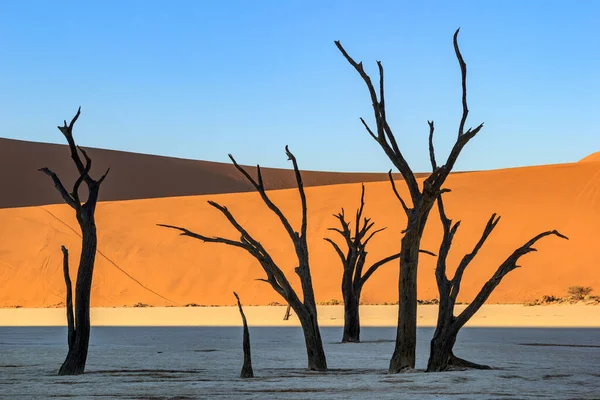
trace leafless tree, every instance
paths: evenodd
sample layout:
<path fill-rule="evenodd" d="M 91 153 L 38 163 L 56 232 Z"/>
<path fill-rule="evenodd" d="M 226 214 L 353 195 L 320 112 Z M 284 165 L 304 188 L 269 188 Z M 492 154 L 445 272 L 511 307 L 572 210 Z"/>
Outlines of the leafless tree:
<path fill-rule="evenodd" d="M 240 375 L 241 378 L 250 378 L 254 377 L 251 358 L 250 338 L 249 333 L 247 322 L 239 297 L 236 292 L 233 292 L 236 298 L 239 311 L 242 319 L 243 325 L 243 349 L 244 359 L 243 364 Z"/>
<path fill-rule="evenodd" d="M 286 308 L 286 311 L 283 320 L 288 321 L 291 315 L 291 306 L 288 304 Z"/>
<path fill-rule="evenodd" d="M 446 215 L 441 194 L 438 199 L 438 209 L 443 228 L 443 237 L 440 247 L 436 270 L 436 280 L 440 298 L 437 324 L 434 336 L 431 342 L 430 355 L 427 368 L 428 372 L 442 371 L 454 368 L 468 368 L 491 369 L 487 366 L 473 363 L 457 357 L 453 354 L 453 348 L 459 331 L 481 307 L 506 275 L 518 267 L 517 262 L 524 255 L 537 250 L 532 246 L 539 240 L 547 236 L 554 235 L 564 239 L 569 239 L 555 230 L 543 232 L 534 237 L 513 252 L 498 268 L 494 274 L 484 285 L 475 298 L 458 316 L 454 316 L 454 310 L 464 272 L 470 263 L 475 257 L 499 222 L 500 217 L 493 214 L 488 221 L 482 234 L 472 251 L 464 256 L 460 262 L 452 279 L 448 279 L 446 274 L 447 266 L 447 258 L 455 235 L 460 225 L 460 221 L 453 223 Z"/>
<path fill-rule="evenodd" d="M 442 186 L 453 168 L 463 148 L 482 128 L 483 123 L 472 129 L 464 130 L 468 114 L 466 82 L 466 65 L 460 52 L 457 39 L 459 30 L 453 36 L 454 49 L 461 70 L 462 84 L 462 116 L 459 125 L 457 139 L 445 163 L 441 166 L 435 165 L 433 171 L 424 181 L 421 190 L 413 171 L 406 160 L 387 121 L 384 92 L 384 70 L 381 62 L 377 61 L 379 72 L 379 91 L 375 89 L 370 77 L 366 73 L 361 62 L 357 63 L 348 54 L 339 41 L 334 42 L 343 55 L 359 74 L 367 86 L 372 104 L 376 125 L 375 133 L 361 117 L 362 123 L 371 137 L 378 143 L 402 176 L 410 194 L 411 204 L 407 204 L 400 196 L 396 190 L 394 190 L 407 216 L 407 224 L 401 240 L 400 257 L 399 300 L 398 323 L 395 348 L 388 371 L 394 374 L 405 369 L 414 368 L 415 362 L 417 306 L 417 273 L 420 245 L 427 219 L 436 199 L 444 190 Z M 428 120 L 430 155 L 434 153 L 433 146 L 434 122 Z"/>
<path fill-rule="evenodd" d="M 265 248 L 242 227 L 226 207 L 212 201 L 208 203 L 221 212 L 241 236 L 239 241 L 218 237 L 210 237 L 192 232 L 185 228 L 176 226 L 159 224 L 159 226 L 180 230 L 182 236 L 187 236 L 207 242 L 224 244 L 244 249 L 249 253 L 259 262 L 266 274 L 266 279 L 258 279 L 271 285 L 274 290 L 284 298 L 298 316 L 303 330 L 307 352 L 309 369 L 321 371 L 328 369 L 317 319 L 317 311 L 309 263 L 307 240 L 307 204 L 301 176 L 295 156 L 285 147 L 288 159 L 292 161 L 301 201 L 302 217 L 300 232 L 295 231 L 281 211 L 272 201 L 266 192 L 259 165 L 257 168 L 257 176 L 256 180 L 229 155 L 234 165 L 256 189 L 267 206 L 280 220 L 293 243 L 298 261 L 298 266 L 294 269 L 300 279 L 302 290 L 303 300 L 301 300 L 283 272 L 276 264 Z"/>
<path fill-rule="evenodd" d="M 69 124 L 65 120 L 63 126 L 58 127 L 65 137 L 68 143 L 72 159 L 79 173 L 79 178 L 74 182 L 73 190 L 69 193 L 57 175 L 46 167 L 39 170 L 51 178 L 56 188 L 66 203 L 75 210 L 77 220 L 82 232 L 82 248 L 76 282 L 75 303 L 75 312 L 73 313 L 71 281 L 69 277 L 68 264 L 68 251 L 63 245 L 62 249 L 64 260 L 64 270 L 67 298 L 68 342 L 69 349 L 66 359 L 59 370 L 59 375 L 75 375 L 84 373 L 88 350 L 90 331 L 90 298 L 97 243 L 97 237 L 95 221 L 95 212 L 100 187 L 110 169 L 105 172 L 100 179 L 95 180 L 89 175 L 92 161 L 85 150 L 75 144 L 73 137 L 73 127 L 80 115 L 80 108 Z M 82 183 L 86 184 L 88 191 L 87 199 L 83 205 L 79 195 L 79 190 Z M 80 156 L 79 151 L 83 157 L 83 161 Z"/>
<path fill-rule="evenodd" d="M 337 243 L 329 238 L 325 238 L 333 247 L 341 260 L 343 268 L 342 283 L 342 292 L 344 303 L 344 326 L 342 342 L 360 342 L 360 324 L 359 307 L 362 288 L 366 282 L 380 267 L 389 262 L 399 258 L 400 252 L 381 259 L 371 264 L 363 275 L 363 271 L 368 253 L 366 249 L 368 242 L 378 233 L 387 228 L 372 230 L 374 224 L 370 218 L 363 217 L 365 189 L 362 184 L 360 205 L 357 210 L 353 235 L 350 222 L 346 220 L 343 207 L 341 212 L 333 215 L 339 220 L 341 228 L 329 228 L 329 230 L 339 233 L 342 237 L 347 248 L 345 253 Z"/>

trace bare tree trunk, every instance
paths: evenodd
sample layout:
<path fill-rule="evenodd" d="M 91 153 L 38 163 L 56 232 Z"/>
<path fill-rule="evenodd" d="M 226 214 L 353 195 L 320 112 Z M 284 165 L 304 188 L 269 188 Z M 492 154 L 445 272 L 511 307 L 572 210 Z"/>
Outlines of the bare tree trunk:
<path fill-rule="evenodd" d="M 342 343 L 356 343 L 360 342 L 360 327 L 359 304 L 359 297 L 357 297 L 353 290 L 343 289 L 344 307 L 344 323 Z"/>
<path fill-rule="evenodd" d="M 254 377 L 251 358 L 251 352 L 249 331 L 246 318 L 240 301 L 239 297 L 236 292 L 233 292 L 237 300 L 238 307 L 242 318 L 243 324 L 243 349 L 244 359 L 243 364 L 240 375 L 241 378 L 250 378 Z"/>
<path fill-rule="evenodd" d="M 285 321 L 289 320 L 289 319 L 291 315 L 291 306 L 288 304 L 286 308 L 286 311 L 283 320 Z"/>
<path fill-rule="evenodd" d="M 409 192 L 412 206 L 405 202 L 400 196 L 392 180 L 392 187 L 407 216 L 407 225 L 401 243 L 400 255 L 399 294 L 399 310 L 395 350 L 390 361 L 389 373 L 396 373 L 406 369 L 414 368 L 416 345 L 417 275 L 419 247 L 428 216 L 438 195 L 445 191 L 442 187 L 453 168 L 463 148 L 482 128 L 483 124 L 464 130 L 468 114 L 466 83 L 466 65 L 460 52 L 457 39 L 459 30 L 456 30 L 453 39 L 454 50 L 461 70 L 462 90 L 462 115 L 458 131 L 458 137 L 444 165 L 438 166 L 435 160 L 433 141 L 434 125 L 433 121 L 429 121 L 429 149 L 433 170 L 431 175 L 424 180 L 421 189 L 414 173 L 399 147 L 394 134 L 387 120 L 384 91 L 384 70 L 381 62 L 377 61 L 379 73 L 379 84 L 377 90 L 361 62 L 357 62 L 348 54 L 339 41 L 334 42 L 349 63 L 358 73 L 366 84 L 373 109 L 377 130 L 372 130 L 362 117 L 361 122 L 371 137 L 377 142 L 393 164 L 402 175 Z"/>
<path fill-rule="evenodd" d="M 344 333 L 342 337 L 342 343 L 356 343 L 360 342 L 360 317 L 358 311 L 358 304 L 359 300 L 356 295 L 358 294 L 354 290 L 354 282 L 351 275 L 355 272 L 350 268 L 345 268 L 342 277 L 342 295 L 344 299 Z"/>
<path fill-rule="evenodd" d="M 457 336 L 454 334 L 447 332 L 440 333 L 440 336 L 434 338 L 431 342 L 430 350 L 430 354 L 426 372 L 437 372 L 458 369 L 472 369 L 491 370 L 492 368 L 487 365 L 474 363 L 457 357 L 453 354 L 453 349 Z"/>
<path fill-rule="evenodd" d="M 427 367 L 427 371 L 442 371 L 448 369 L 452 355 L 452 350 L 457 336 L 444 335 L 436 329 L 436 332 L 430 344 L 430 355 Z"/>
<path fill-rule="evenodd" d="M 458 360 L 453 353 L 453 349 L 458 333 L 454 324 L 455 320 L 453 313 L 453 309 L 452 300 L 447 296 L 441 296 L 440 300 L 437 323 L 435 332 L 430 344 L 430 354 L 427 367 L 427 371 L 442 371 L 450 369 L 454 367 L 460 368 L 458 364 Z M 484 369 L 491 369 L 488 366 L 471 363 L 473 368 Z"/>
<path fill-rule="evenodd" d="M 398 287 L 399 293 L 399 299 L 397 333 L 395 343 L 395 349 L 390 361 L 389 368 L 389 373 L 398 373 L 405 370 L 414 368 L 416 359 L 417 293 L 417 272 L 419 257 L 419 252 L 420 244 L 424 228 L 424 222 L 427 220 L 428 210 L 423 217 L 417 216 L 413 227 L 408 229 L 401 241 L 399 283 Z M 427 196 L 424 192 L 423 197 Z"/>
<path fill-rule="evenodd" d="M 72 289 L 69 274 L 67 249 L 63 246 L 62 250 L 64 259 L 63 264 L 63 270 L 66 287 L 66 301 L 68 329 L 68 344 L 69 348 L 66 359 L 59 369 L 59 375 L 74 375 L 84 373 L 88 352 L 90 333 L 90 301 L 93 273 L 97 244 L 97 238 L 94 214 L 98 198 L 99 188 L 109 172 L 109 168 L 99 180 L 94 180 L 89 174 L 92 161 L 84 150 L 76 145 L 73 136 L 73 127 L 80 114 L 80 108 L 75 116 L 67 126 L 66 120 L 63 126 L 58 127 L 67 140 L 71 153 L 71 157 L 80 175 L 74 184 L 72 191 L 68 192 L 57 175 L 48 168 L 39 169 L 51 178 L 55 187 L 65 202 L 75 210 L 77 219 L 82 232 L 82 247 L 76 282 L 74 315 L 73 316 Z M 82 204 L 79 195 L 79 190 L 82 183 L 86 184 L 88 191 L 87 201 Z M 79 153 L 83 155 L 82 159 Z"/>
<path fill-rule="evenodd" d="M 76 323 L 74 344 L 69 350 L 66 358 L 59 370 L 59 375 L 75 375 L 84 373 L 85 366 L 88 352 L 90 333 L 90 300 L 92 280 L 96 250 L 97 242 L 95 225 L 92 216 L 90 220 L 85 218 L 85 227 L 83 231 L 83 243 L 76 284 L 75 305 L 75 319 Z"/>
<path fill-rule="evenodd" d="M 314 317 L 307 312 L 294 309 L 299 318 L 304 335 L 308 361 L 308 370 L 323 371 L 327 370 L 327 363 L 319 328 L 315 317 Z"/>

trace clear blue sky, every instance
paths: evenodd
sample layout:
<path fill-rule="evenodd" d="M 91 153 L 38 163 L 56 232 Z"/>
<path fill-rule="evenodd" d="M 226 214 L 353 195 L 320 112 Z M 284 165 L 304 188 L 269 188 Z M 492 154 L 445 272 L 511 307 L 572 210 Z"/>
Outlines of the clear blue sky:
<path fill-rule="evenodd" d="M 257 1 L 52 1 L 0 0 L 0 136 L 33 141 L 64 143 L 56 125 L 83 106 L 75 135 L 80 145 L 213 161 L 228 161 L 227 153 L 233 153 L 240 163 L 289 168 L 283 149 L 288 143 L 304 170 L 385 171 L 392 166 L 376 143 L 365 132 L 358 119 L 362 115 L 372 122 L 372 112 L 365 85 L 332 42 L 339 39 L 354 59 L 362 60 L 373 77 L 377 72 L 375 60 L 382 60 L 386 70 L 388 117 L 413 170 L 428 171 L 427 119 L 436 121 L 438 157 L 445 157 L 455 138 L 461 110 L 459 68 L 452 49 L 452 33 L 460 26 L 460 45 L 468 67 L 470 127 L 485 120 L 485 127 L 465 150 L 456 169 L 472 170 L 575 161 L 600 148 L 600 1 Z"/>

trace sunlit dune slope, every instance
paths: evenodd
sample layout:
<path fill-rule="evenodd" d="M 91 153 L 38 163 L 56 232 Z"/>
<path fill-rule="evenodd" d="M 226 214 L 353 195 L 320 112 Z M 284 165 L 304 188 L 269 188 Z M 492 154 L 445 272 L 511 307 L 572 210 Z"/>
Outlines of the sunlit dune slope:
<path fill-rule="evenodd" d="M 600 152 L 596 152 L 587 156 L 580 160 L 578 161 L 581 162 L 600 162 Z"/>
<path fill-rule="evenodd" d="M 100 203 L 97 212 L 99 245 L 92 297 L 93 306 L 123 306 L 140 302 L 152 305 L 184 305 L 190 303 L 209 305 L 233 304 L 233 289 L 239 293 L 245 304 L 261 305 L 283 300 L 266 284 L 255 279 L 264 277 L 263 271 L 253 258 L 241 250 L 178 236 L 178 232 L 154 226 L 158 223 L 181 225 L 202 233 L 235 238 L 239 237 L 219 212 L 207 204 L 208 198 L 227 206 L 244 226 L 268 249 L 296 287 L 300 285 L 294 273 L 295 258 L 291 243 L 276 217 L 266 207 L 255 192 Z M 600 254 L 597 250 L 600 239 L 600 163 L 573 163 L 451 175 L 446 186 L 453 191 L 445 196 L 449 218 L 462 220 L 449 261 L 452 266 L 475 244 L 491 212 L 498 212 L 503 217 L 485 246 L 466 272 L 459 300 L 468 301 L 511 251 L 541 231 L 555 229 L 570 237 L 569 242 L 552 236 L 534 246 L 540 251 L 522 257 L 519 268 L 508 276 L 491 297 L 490 302 L 523 302 L 547 294 L 564 295 L 567 287 L 573 285 L 593 286 L 600 293 Z M 71 251 L 71 276 L 75 276 L 80 243 L 77 226 L 72 210 L 63 205 L 0 210 L 0 306 L 48 307 L 65 301 L 60 245 L 65 244 Z M 309 252 L 317 301 L 340 300 L 341 265 L 336 253 L 322 237 L 337 237 L 326 228 L 337 223 L 332 214 L 343 207 L 351 218 L 359 202 L 360 183 L 307 188 Z M 387 182 L 366 183 L 366 215 L 372 217 L 377 227 L 388 227 L 370 242 L 368 263 L 398 251 L 400 231 L 405 225 L 405 217 Z M 398 264 L 394 262 L 382 267 L 365 286 L 363 300 L 366 304 L 397 301 Z M 298 192 L 295 188 L 270 192 L 270 196 L 297 228 L 300 222 Z M 421 255 L 418 295 L 422 300 L 437 297 L 434 276 L 434 257 Z M 437 212 L 433 211 L 422 248 L 437 252 L 441 236 Z M 397 182 L 402 194 L 407 195 L 402 182 Z"/>
<path fill-rule="evenodd" d="M 110 166 L 110 178 L 105 181 L 100 194 L 100 201 L 124 200 L 225 193 L 246 192 L 254 189 L 235 168 L 232 164 L 182 159 L 91 148 L 86 148 L 93 161 L 92 175 L 98 177 Z M 47 177 L 37 170 L 42 167 L 48 167 L 58 174 L 66 185 L 70 185 L 77 177 L 77 172 L 70 157 L 68 146 L 43 143 L 37 143 L 0 138 L 0 187 L 5 188 L 0 197 L 0 208 L 34 206 L 50 204 L 61 204 L 62 200 Z M 343 173 L 307 171 L 304 176 L 306 186 L 316 186 L 345 183 L 378 181 L 387 180 L 387 175 L 380 173 Z M 293 171 L 284 169 L 262 168 L 266 187 L 270 189 L 282 189 L 296 186 Z M 248 167 L 248 170 L 254 173 L 256 167 Z M 286 157 L 282 149 L 281 157 Z"/>

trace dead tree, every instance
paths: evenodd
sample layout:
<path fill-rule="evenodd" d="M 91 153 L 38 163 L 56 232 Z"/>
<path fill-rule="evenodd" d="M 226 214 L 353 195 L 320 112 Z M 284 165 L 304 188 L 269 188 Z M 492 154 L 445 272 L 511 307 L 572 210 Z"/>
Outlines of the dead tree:
<path fill-rule="evenodd" d="M 440 166 L 435 165 L 433 172 L 424 181 L 421 190 L 413 172 L 400 149 L 391 128 L 387 122 L 384 93 L 384 73 L 382 63 L 377 61 L 379 72 L 379 91 L 375 89 L 370 77 L 366 73 L 361 62 L 357 63 L 348 54 L 339 41 L 334 42 L 343 55 L 359 74 L 367 86 L 372 104 L 376 125 L 375 133 L 364 120 L 360 119 L 369 134 L 381 147 L 390 160 L 402 175 L 411 197 L 411 205 L 407 204 L 393 187 L 394 191 L 407 216 L 407 225 L 403 233 L 400 250 L 399 301 L 398 322 L 395 349 L 390 362 L 389 372 L 396 373 L 405 369 L 414 368 L 415 362 L 417 310 L 417 272 L 420 245 L 427 219 L 437 197 L 443 190 L 442 186 L 453 168 L 463 148 L 482 128 L 483 123 L 472 129 L 464 130 L 468 114 L 466 82 L 466 65 L 459 49 L 457 38 L 459 30 L 453 36 L 454 49 L 461 70 L 462 82 L 462 116 L 459 125 L 457 139 L 445 163 Z M 428 121 L 430 154 L 433 154 L 433 141 L 434 125 L 433 121 Z"/>
<path fill-rule="evenodd" d="M 353 235 L 350 222 L 345 219 L 344 209 L 339 213 L 334 215 L 339 221 L 342 228 L 329 228 L 327 229 L 339 233 L 343 238 L 347 249 L 345 253 L 337 243 L 329 238 L 325 238 L 333 247 L 341 260 L 343 268 L 342 283 L 341 287 L 344 303 L 344 326 L 342 342 L 360 342 L 360 326 L 359 307 L 362 288 L 368 279 L 383 265 L 398 258 L 401 254 L 397 253 L 381 259 L 374 263 L 363 273 L 367 255 L 366 247 L 369 241 L 378 233 L 387 228 L 382 228 L 371 231 L 374 224 L 370 218 L 363 217 L 365 188 L 362 184 L 360 206 L 357 210 Z"/>
<path fill-rule="evenodd" d="M 298 261 L 298 266 L 294 269 L 300 280 L 303 296 L 301 300 L 283 272 L 277 265 L 262 244 L 251 236 L 237 221 L 226 207 L 212 201 L 208 203 L 220 211 L 241 235 L 239 241 L 218 237 L 210 237 L 192 232 L 185 228 L 169 225 L 158 224 L 160 226 L 180 230 L 182 236 L 187 236 L 207 242 L 224 244 L 244 249 L 258 261 L 266 274 L 266 279 L 258 279 L 270 284 L 275 291 L 284 298 L 298 316 L 303 330 L 307 352 L 309 369 L 321 371 L 328 369 L 317 319 L 317 311 L 309 263 L 307 240 L 307 210 L 306 199 L 301 176 L 295 156 L 290 152 L 287 146 L 285 148 L 288 159 L 292 161 L 301 201 L 302 220 L 300 232 L 295 231 L 280 209 L 272 202 L 267 193 L 263 181 L 260 166 L 257 166 L 257 180 L 251 177 L 247 171 L 236 162 L 232 155 L 228 155 L 235 166 L 255 188 L 268 208 L 277 215 L 293 243 Z"/>
<path fill-rule="evenodd" d="M 291 315 L 291 306 L 288 304 L 286 308 L 286 311 L 283 320 L 288 321 Z"/>
<path fill-rule="evenodd" d="M 477 364 L 456 357 L 453 353 L 453 348 L 459 331 L 481 307 L 506 275 L 518 267 L 517 262 L 524 255 L 537 250 L 531 246 L 543 237 L 554 235 L 564 239 L 569 239 L 555 230 L 543 232 L 539 234 L 514 251 L 498 268 L 494 274 L 484 285 L 475 298 L 458 316 L 454 316 L 454 310 L 464 272 L 470 263 L 475 257 L 499 222 L 500 217 L 493 214 L 488 221 L 482 234 L 472 251 L 464 256 L 460 262 L 452 279 L 448 279 L 446 274 L 447 266 L 447 258 L 454 237 L 460 225 L 460 221 L 454 223 L 446 216 L 441 194 L 438 199 L 438 209 L 443 228 L 443 236 L 436 268 L 436 280 L 439 293 L 439 309 L 436 329 L 430 347 L 430 356 L 428 361 L 427 372 L 437 372 L 455 368 L 467 368 L 490 369 L 489 366 Z"/>
<path fill-rule="evenodd" d="M 242 307 L 239 297 L 236 292 L 233 292 L 237 300 L 237 304 L 240 312 L 243 323 L 243 349 L 244 359 L 242 369 L 241 368 L 240 378 L 250 378 L 254 377 L 251 358 L 250 337 L 246 318 L 244 313 Z"/>
<path fill-rule="evenodd" d="M 75 310 L 73 316 L 71 285 L 68 270 L 68 254 L 67 249 L 63 247 L 65 281 L 67 292 L 68 341 L 69 347 L 66 359 L 59 370 L 59 375 L 75 375 L 84 373 L 88 350 L 90 331 L 90 298 L 94 265 L 97 245 L 97 237 L 95 221 L 95 212 L 100 187 L 109 172 L 110 167 L 98 180 L 94 180 L 89 174 L 92 161 L 85 150 L 75 144 L 73 137 L 73 127 L 80 115 L 80 108 L 69 124 L 64 120 L 64 126 L 58 127 L 65 137 L 68 143 L 72 159 L 79 173 L 79 178 L 74 182 L 73 190 L 69 193 L 57 175 L 48 168 L 39 169 L 51 178 L 56 188 L 66 203 L 75 210 L 77 220 L 82 232 L 82 248 L 76 282 L 75 299 Z M 79 195 L 79 189 L 82 183 L 85 183 L 88 189 L 87 199 L 83 205 Z M 80 158 L 79 151 L 84 159 Z"/>

